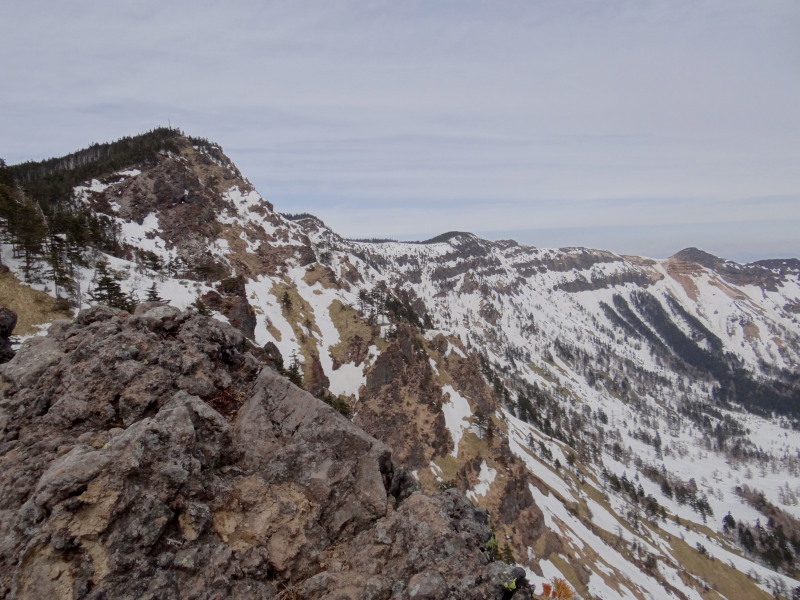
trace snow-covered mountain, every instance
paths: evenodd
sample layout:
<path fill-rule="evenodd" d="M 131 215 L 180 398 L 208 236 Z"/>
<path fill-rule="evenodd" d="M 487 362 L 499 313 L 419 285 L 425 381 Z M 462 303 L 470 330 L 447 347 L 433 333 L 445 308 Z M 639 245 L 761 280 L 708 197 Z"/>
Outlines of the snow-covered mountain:
<path fill-rule="evenodd" d="M 453 232 L 419 243 L 345 240 L 312 215 L 282 215 L 266 202 L 215 144 L 162 130 L 144 151 L 130 158 L 112 143 L 60 159 L 8 168 L 18 186 L 4 196 L 2 261 L 21 281 L 83 307 L 98 301 L 121 303 L 160 297 L 181 308 L 192 306 L 234 324 L 303 387 L 352 416 L 353 421 L 389 445 L 427 491 L 456 486 L 491 513 L 496 553 L 529 568 L 531 582 L 565 576 L 583 598 L 793 598 L 800 594 L 796 570 L 800 553 L 800 373 L 800 260 L 779 260 L 740 265 L 690 248 L 662 261 L 582 248 L 543 249 Z M 20 231 L 21 213 L 41 222 L 40 237 Z"/>

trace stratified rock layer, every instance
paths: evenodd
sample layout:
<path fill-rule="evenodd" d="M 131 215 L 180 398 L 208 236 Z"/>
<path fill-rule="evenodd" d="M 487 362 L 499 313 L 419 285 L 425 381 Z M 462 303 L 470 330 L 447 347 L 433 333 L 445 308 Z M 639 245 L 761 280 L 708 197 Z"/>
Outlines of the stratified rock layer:
<path fill-rule="evenodd" d="M 244 336 L 229 325 L 156 303 L 140 306 L 134 315 L 100 307 L 81 312 L 73 322 L 54 323 L 48 336 L 28 341 L 12 361 L 0 367 L 3 388 L 0 411 L 0 595 L 5 598 L 353 598 L 493 598 L 502 592 L 496 577 L 503 567 L 490 563 L 484 548 L 490 535 L 485 512 L 473 506 L 454 490 L 433 497 L 416 493 L 406 473 L 393 462 L 388 448 L 321 402 L 292 385 L 246 352 Z"/>

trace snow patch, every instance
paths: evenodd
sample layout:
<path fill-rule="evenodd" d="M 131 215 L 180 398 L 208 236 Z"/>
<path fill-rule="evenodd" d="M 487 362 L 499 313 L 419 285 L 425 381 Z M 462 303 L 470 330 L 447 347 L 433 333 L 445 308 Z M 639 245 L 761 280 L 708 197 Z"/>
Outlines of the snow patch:
<path fill-rule="evenodd" d="M 478 478 L 478 482 L 472 490 L 467 491 L 466 496 L 476 503 L 477 503 L 479 497 L 485 497 L 495 479 L 497 474 L 496 470 L 488 466 L 485 460 L 483 460 L 481 466 Z"/>
<path fill-rule="evenodd" d="M 451 453 L 452 456 L 457 456 L 459 444 L 465 429 L 469 428 L 470 424 L 469 420 L 473 414 L 470 408 L 468 401 L 449 384 L 442 387 L 443 393 L 449 395 L 449 400 L 442 404 L 442 411 L 444 415 L 446 426 L 453 440 L 454 447 Z"/>

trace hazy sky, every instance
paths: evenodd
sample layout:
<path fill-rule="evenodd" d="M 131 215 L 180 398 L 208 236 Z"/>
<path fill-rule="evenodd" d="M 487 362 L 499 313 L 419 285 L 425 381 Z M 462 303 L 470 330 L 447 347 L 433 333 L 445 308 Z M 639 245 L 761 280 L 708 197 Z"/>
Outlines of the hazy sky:
<path fill-rule="evenodd" d="M 448 230 L 469 230 L 490 238 L 511 238 L 537 246 L 585 245 L 661 258 L 691 244 L 737 260 L 800 255 L 800 4 L 797 0 L 641 1 L 592 0 L 454 1 L 180 2 L 39 2 L 5 2 L 0 30 L 0 155 L 10 163 L 64 154 L 97 141 L 108 141 L 170 123 L 189 133 L 218 142 L 260 192 L 282 211 L 316 213 L 337 232 L 352 237 L 426 238 Z"/>

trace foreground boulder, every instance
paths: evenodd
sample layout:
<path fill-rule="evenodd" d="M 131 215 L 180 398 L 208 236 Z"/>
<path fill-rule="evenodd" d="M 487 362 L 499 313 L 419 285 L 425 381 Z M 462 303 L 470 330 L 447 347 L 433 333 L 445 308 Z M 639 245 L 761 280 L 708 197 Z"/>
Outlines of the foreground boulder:
<path fill-rule="evenodd" d="M 0 372 L 0 598 L 293 598 L 326 599 L 501 598 L 497 577 L 503 566 L 489 561 L 485 546 L 491 535 L 485 514 L 453 490 L 433 497 L 417 493 L 411 479 L 393 461 L 386 446 L 249 355 L 243 334 L 226 324 L 159 304 L 141 305 L 134 315 L 100 306 L 81 312 L 74 321 L 54 323 L 47 337 L 30 340 Z"/>

